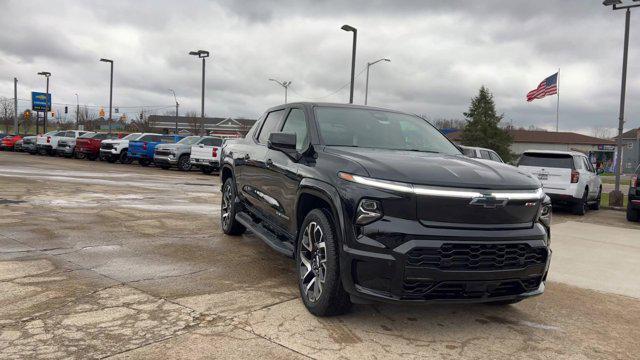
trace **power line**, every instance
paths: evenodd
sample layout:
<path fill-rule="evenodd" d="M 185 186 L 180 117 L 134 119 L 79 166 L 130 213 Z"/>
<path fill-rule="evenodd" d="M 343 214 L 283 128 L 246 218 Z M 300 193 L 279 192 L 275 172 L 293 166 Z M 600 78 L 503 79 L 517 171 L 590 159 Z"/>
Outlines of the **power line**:
<path fill-rule="evenodd" d="M 351 81 L 349 81 L 336 90 L 331 93 L 328 94 L 320 97 L 307 97 L 299 94 L 292 89 L 288 90 L 290 91 L 294 94 L 302 98 L 310 100 L 314 100 L 323 99 L 331 96 L 336 94 L 342 90 L 346 87 L 350 85 Z M 354 81 L 366 70 L 366 67 L 367 66 L 363 67 L 361 71 L 355 76 Z"/>

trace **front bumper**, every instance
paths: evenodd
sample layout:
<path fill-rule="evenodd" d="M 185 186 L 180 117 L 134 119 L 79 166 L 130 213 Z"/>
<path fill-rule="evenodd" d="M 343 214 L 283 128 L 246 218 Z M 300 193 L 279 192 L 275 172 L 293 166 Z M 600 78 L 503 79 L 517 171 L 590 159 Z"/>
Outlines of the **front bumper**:
<path fill-rule="evenodd" d="M 63 155 L 72 155 L 74 150 L 74 146 L 66 146 L 62 147 L 57 147 L 56 150 L 57 153 Z"/>
<path fill-rule="evenodd" d="M 155 163 L 159 165 L 176 165 L 178 161 L 178 160 L 175 156 L 171 155 L 166 156 L 160 155 L 154 155 L 154 159 L 153 157 L 154 163 Z"/>
<path fill-rule="evenodd" d="M 536 223 L 532 228 L 513 230 L 472 230 L 429 228 L 415 221 L 386 217 L 370 225 L 359 228 L 347 235 L 347 241 L 343 243 L 340 260 L 343 286 L 356 299 L 392 302 L 467 302 L 472 303 L 522 299 L 543 293 L 551 256 L 546 231 L 542 225 Z"/>

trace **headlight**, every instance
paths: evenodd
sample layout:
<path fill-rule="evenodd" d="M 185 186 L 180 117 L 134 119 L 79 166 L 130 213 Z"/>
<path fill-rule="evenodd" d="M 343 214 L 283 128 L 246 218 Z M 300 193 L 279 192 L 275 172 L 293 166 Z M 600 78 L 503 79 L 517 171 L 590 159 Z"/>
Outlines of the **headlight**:
<path fill-rule="evenodd" d="M 362 199 L 359 204 L 357 210 L 356 214 L 355 221 L 357 225 L 365 225 L 373 222 L 383 217 L 383 215 L 381 203 L 379 201 L 370 199 Z"/>

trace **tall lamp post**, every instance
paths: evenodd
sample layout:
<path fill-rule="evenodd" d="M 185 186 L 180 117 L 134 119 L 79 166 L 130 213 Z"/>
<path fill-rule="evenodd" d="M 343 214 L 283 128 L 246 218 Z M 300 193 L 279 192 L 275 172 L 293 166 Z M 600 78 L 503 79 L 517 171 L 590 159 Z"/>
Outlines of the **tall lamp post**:
<path fill-rule="evenodd" d="M 611 192 L 609 197 L 611 206 L 623 206 L 623 196 L 624 196 L 620 190 L 620 177 L 622 162 L 622 137 L 624 125 L 624 114 L 625 106 L 626 86 L 627 64 L 629 39 L 630 19 L 630 9 L 636 7 L 640 6 L 640 4 L 635 4 L 623 5 L 623 1 L 619 0 L 607 0 L 603 1 L 603 6 L 612 6 L 612 10 L 618 10 L 625 9 L 625 25 L 624 46 L 623 55 L 622 76 L 619 114 L 618 131 L 618 135 L 616 143 L 615 183 L 615 190 Z M 633 2 L 639 2 L 640 0 L 633 0 Z"/>
<path fill-rule="evenodd" d="M 76 93 L 75 93 L 77 105 L 76 108 L 76 129 L 80 128 L 79 127 L 79 95 Z"/>
<path fill-rule="evenodd" d="M 46 77 L 46 93 L 44 118 L 43 131 L 45 134 L 47 131 L 47 123 L 49 107 L 50 107 L 49 100 L 49 78 L 52 74 L 50 72 L 42 71 L 43 72 L 38 72 L 38 75 L 41 75 Z M 38 124 L 38 120 L 36 116 L 36 124 Z"/>
<path fill-rule="evenodd" d="M 178 125 L 179 107 L 179 103 L 178 103 L 175 91 L 173 89 L 169 89 L 173 94 L 175 102 L 176 107 L 175 120 L 175 130 L 174 132 L 177 136 L 178 132 Z"/>
<path fill-rule="evenodd" d="M 113 79 L 113 60 L 102 58 L 99 60 L 102 62 L 110 63 L 110 85 L 109 106 L 109 113 L 108 122 L 109 130 L 109 134 L 111 134 L 112 130 L 112 101 Z"/>
<path fill-rule="evenodd" d="M 354 87 L 355 65 L 356 52 L 357 34 L 357 29 L 349 25 L 342 25 L 341 30 L 353 32 L 352 58 L 351 65 L 351 70 L 350 93 L 350 99 L 349 103 L 352 104 L 353 102 Z"/>
<path fill-rule="evenodd" d="M 201 123 L 202 121 L 201 135 L 205 135 L 204 113 L 205 91 L 205 59 L 210 55 L 209 51 L 203 50 L 193 51 L 189 52 L 189 55 L 197 56 L 202 59 L 202 88 L 201 111 Z"/>
<path fill-rule="evenodd" d="M 364 104 L 367 105 L 368 97 L 369 77 L 369 75 L 370 67 L 375 64 L 382 61 L 390 62 L 390 59 L 384 58 L 368 63 L 367 64 L 366 77 L 365 96 L 365 100 Z"/>
<path fill-rule="evenodd" d="M 285 96 L 284 101 L 285 105 L 287 102 L 288 92 L 288 88 L 291 84 L 292 83 L 291 81 L 287 81 L 281 82 L 275 79 L 271 78 L 268 80 L 271 81 L 275 82 L 284 88 L 285 92 Z"/>

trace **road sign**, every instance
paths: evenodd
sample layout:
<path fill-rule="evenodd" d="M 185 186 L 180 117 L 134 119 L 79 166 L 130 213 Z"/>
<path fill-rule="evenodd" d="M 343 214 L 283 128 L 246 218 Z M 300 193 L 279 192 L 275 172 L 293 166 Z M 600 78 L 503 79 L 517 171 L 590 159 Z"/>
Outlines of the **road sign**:
<path fill-rule="evenodd" d="M 100 108 L 99 112 L 99 116 L 103 118 L 105 117 L 105 112 L 104 108 Z"/>
<path fill-rule="evenodd" d="M 32 97 L 32 110 L 37 111 L 51 111 L 51 95 L 49 92 L 48 97 L 48 102 L 47 99 L 47 94 L 45 93 L 37 92 L 33 92 L 31 93 Z M 47 106 L 48 103 L 48 108 Z"/>

